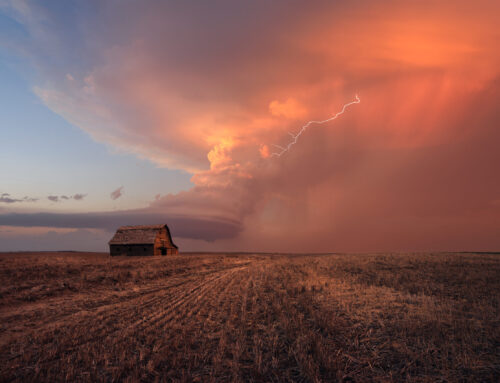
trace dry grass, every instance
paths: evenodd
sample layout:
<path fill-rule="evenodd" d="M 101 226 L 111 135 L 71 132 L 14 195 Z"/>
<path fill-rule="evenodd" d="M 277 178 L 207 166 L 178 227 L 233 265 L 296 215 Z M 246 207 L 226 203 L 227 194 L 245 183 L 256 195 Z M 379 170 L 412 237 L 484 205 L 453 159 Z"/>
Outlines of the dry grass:
<path fill-rule="evenodd" d="M 111 258 L 103 254 L 65 253 L 0 254 L 0 381 L 7 381 L 248 381 L 295 381 L 306 382 L 357 381 L 411 382 L 500 381 L 500 256 L 492 254 L 281 255 L 246 255 L 202 254 L 155 258 Z"/>

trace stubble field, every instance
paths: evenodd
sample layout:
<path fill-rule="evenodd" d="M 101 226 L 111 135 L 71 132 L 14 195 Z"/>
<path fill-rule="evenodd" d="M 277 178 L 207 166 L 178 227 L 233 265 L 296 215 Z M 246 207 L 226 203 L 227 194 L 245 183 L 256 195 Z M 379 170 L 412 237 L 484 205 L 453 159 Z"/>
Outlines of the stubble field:
<path fill-rule="evenodd" d="M 363 382 L 368 381 L 453 382 L 464 381 L 497 382 L 500 378 L 500 254 L 375 254 L 353 255 L 188 254 L 168 257 L 140 258 L 110 257 L 104 253 L 5 253 L 0 256 L 0 381 L 175 381 L 198 382 L 222 381 L 269 382 Z"/>

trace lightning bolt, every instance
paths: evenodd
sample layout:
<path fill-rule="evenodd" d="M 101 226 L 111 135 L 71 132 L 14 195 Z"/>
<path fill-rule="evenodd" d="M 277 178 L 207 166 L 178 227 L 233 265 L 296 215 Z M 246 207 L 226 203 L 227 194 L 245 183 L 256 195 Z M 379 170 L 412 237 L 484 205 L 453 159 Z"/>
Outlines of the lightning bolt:
<path fill-rule="evenodd" d="M 291 147 L 297 143 L 299 138 L 306 130 L 310 126 L 314 124 L 320 125 L 327 123 L 336 119 L 345 112 L 348 107 L 354 104 L 359 104 L 360 100 L 357 94 L 355 96 L 355 100 L 351 102 L 344 105 L 341 111 L 337 113 L 333 116 L 325 120 L 319 121 L 313 120 L 308 122 L 304 125 L 302 127 L 297 134 L 292 133 L 288 132 L 292 139 L 285 147 L 277 145 L 272 145 L 280 150 L 271 154 L 270 157 L 280 157 L 291 149 Z"/>

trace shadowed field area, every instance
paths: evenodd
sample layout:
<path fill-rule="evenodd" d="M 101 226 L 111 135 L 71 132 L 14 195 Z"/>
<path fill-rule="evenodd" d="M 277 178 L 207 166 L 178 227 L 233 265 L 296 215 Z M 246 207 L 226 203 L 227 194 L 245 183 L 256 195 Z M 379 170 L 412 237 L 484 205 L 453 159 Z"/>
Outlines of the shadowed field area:
<path fill-rule="evenodd" d="M 110 257 L 106 254 L 84 253 L 0 253 L 0 381 L 51 381 L 74 380 L 99 381 L 293 381 L 303 382 L 340 381 L 416 381 L 474 381 L 497 382 L 500 378 L 500 254 L 401 254 L 343 255 L 190 254 L 167 257 L 143 258 Z"/>

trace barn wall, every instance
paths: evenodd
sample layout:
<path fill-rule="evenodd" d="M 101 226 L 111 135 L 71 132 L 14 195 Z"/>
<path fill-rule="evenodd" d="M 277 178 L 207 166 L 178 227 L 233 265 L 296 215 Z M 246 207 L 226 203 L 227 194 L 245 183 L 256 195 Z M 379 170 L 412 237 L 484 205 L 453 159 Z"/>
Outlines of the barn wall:
<path fill-rule="evenodd" d="M 154 246 L 151 244 L 143 244 L 141 245 L 110 245 L 110 256 L 154 256 Z"/>
<path fill-rule="evenodd" d="M 124 251 L 121 246 L 115 245 L 110 245 L 110 255 L 113 256 L 118 256 L 123 255 L 122 252 Z"/>

